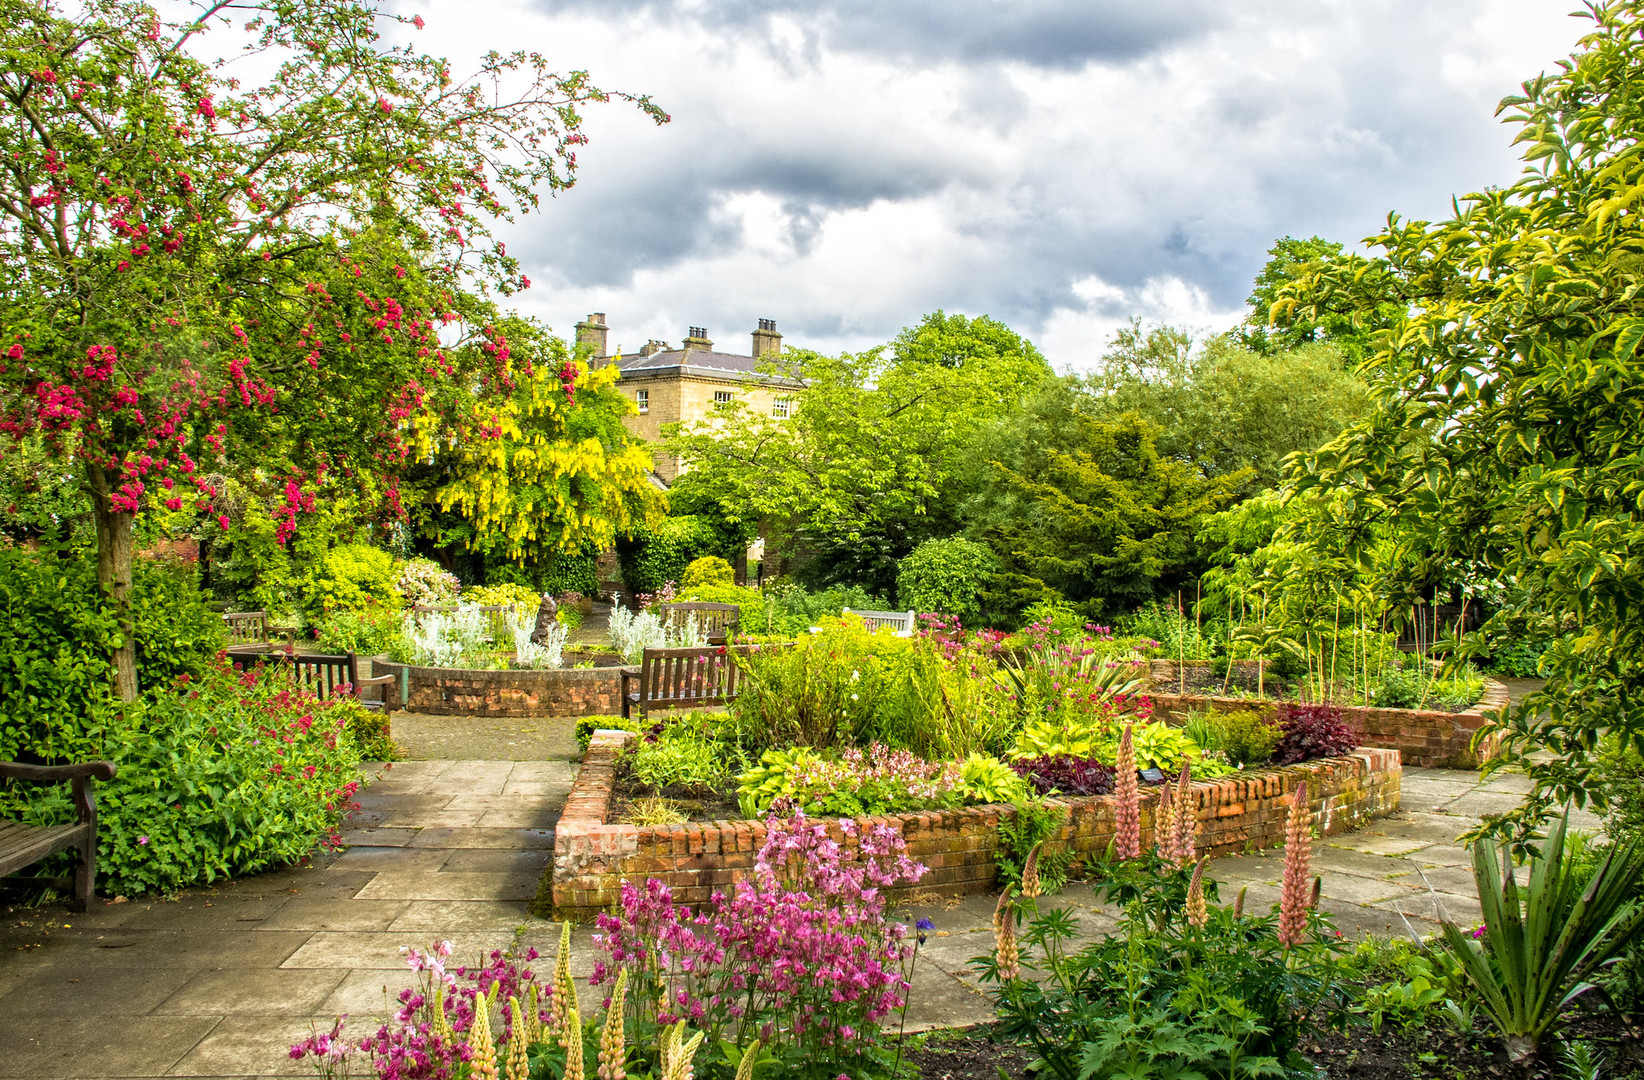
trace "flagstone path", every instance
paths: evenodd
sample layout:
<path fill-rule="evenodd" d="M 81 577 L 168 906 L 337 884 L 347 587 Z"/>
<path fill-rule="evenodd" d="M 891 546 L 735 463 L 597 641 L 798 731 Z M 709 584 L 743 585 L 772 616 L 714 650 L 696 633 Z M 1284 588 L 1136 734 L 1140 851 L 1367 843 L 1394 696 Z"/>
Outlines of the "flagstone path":
<path fill-rule="evenodd" d="M 526 908 L 551 853 L 553 827 L 574 773 L 569 760 L 435 760 L 395 763 L 364 793 L 341 855 L 175 897 L 100 904 L 83 916 L 56 904 L 0 911 L 0 1078 L 308 1076 L 310 1068 L 287 1057 L 290 1044 L 347 1012 L 351 1030 L 361 1034 L 390 1012 L 389 995 L 410 982 L 401 949 L 450 939 L 460 960 L 507 944 L 518 927 L 523 941 L 551 954 L 557 928 L 529 917 Z M 1466 925 L 1478 918 L 1464 851 L 1454 841 L 1479 815 L 1509 807 L 1526 785 L 1522 777 L 1504 775 L 1481 785 L 1475 773 L 1406 769 L 1401 813 L 1353 834 L 1330 838 L 1315 851 L 1314 866 L 1324 879 L 1322 904 L 1347 934 L 1431 934 L 1442 916 Z M 967 975 L 967 961 L 990 948 L 992 896 L 907 906 L 904 918 L 930 917 L 938 925 L 919 958 L 909 1028 L 988 1020 L 987 1004 Z M 499 758 L 565 744 L 571 721 L 540 721 L 538 731 L 438 731 L 441 720 L 396 717 L 396 733 L 412 746 L 436 747 L 462 740 Z M 1277 902 L 1281 859 L 1273 853 L 1221 859 L 1212 864 L 1226 903 L 1245 884 L 1252 910 Z M 1085 885 L 1075 885 L 1049 902 L 1070 907 L 1091 936 L 1113 925 Z M 593 955 L 585 926 L 576 933 L 576 972 L 586 976 Z"/>

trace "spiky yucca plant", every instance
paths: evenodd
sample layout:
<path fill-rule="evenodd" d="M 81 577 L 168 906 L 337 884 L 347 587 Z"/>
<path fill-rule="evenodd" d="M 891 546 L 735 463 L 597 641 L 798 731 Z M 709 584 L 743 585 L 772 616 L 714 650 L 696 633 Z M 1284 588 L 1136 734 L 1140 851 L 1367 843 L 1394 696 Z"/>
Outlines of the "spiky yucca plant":
<path fill-rule="evenodd" d="M 1644 928 L 1644 906 L 1638 895 L 1644 880 L 1644 850 L 1636 843 L 1611 846 L 1592 876 L 1582 876 L 1564 850 L 1569 812 L 1554 825 L 1539 852 L 1531 858 L 1529 884 L 1522 891 L 1501 848 L 1481 841 L 1472 848 L 1473 871 L 1483 914 L 1482 943 L 1446 921 L 1442 932 L 1478 993 L 1480 1005 L 1500 1033 L 1511 1061 L 1529 1063 L 1573 1000 L 1593 988 L 1590 978 Z"/>

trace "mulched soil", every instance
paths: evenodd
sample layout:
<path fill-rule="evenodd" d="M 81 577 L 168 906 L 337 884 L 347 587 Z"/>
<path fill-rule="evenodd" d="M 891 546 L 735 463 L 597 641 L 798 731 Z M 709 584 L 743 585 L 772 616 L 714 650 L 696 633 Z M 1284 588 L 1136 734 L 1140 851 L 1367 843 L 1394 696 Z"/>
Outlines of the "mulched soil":
<path fill-rule="evenodd" d="M 567 649 L 562 654 L 562 667 L 570 668 L 580 663 L 593 662 L 593 666 L 597 668 L 617 667 L 626 665 L 626 659 L 619 654 L 608 651 L 578 650 Z"/>
<path fill-rule="evenodd" d="M 903 1062 L 915 1066 L 920 1080 L 999 1080 L 1001 1074 L 1010 1077 L 1027 1077 L 1026 1066 L 1035 1058 L 1031 1051 L 1007 1044 L 993 1042 L 986 1028 L 958 1031 L 937 1031 L 925 1036 L 921 1047 L 907 1051 Z M 920 1042 L 918 1037 L 910 1037 L 910 1045 Z"/>
<path fill-rule="evenodd" d="M 690 821 L 736 820 L 743 816 L 738 806 L 734 787 L 724 791 L 709 791 L 672 785 L 660 788 L 637 781 L 628 770 L 628 762 L 619 765 L 608 819 L 617 822 L 626 821 L 634 800 L 642 798 L 661 797 L 673 800 L 689 817 Z"/>
<path fill-rule="evenodd" d="M 1472 1035 L 1460 1036 L 1442 1019 L 1424 1028 L 1406 1030 L 1389 1025 L 1373 1035 L 1364 1025 L 1330 1035 L 1303 1048 L 1329 1080 L 1561 1080 L 1568 1075 L 1552 1052 L 1528 1072 L 1512 1067 L 1484 1020 Z M 917 1066 L 921 1080 L 999 1080 L 1001 1073 L 1010 1078 L 1032 1078 L 1026 1068 L 1035 1056 L 1027 1049 L 993 1041 L 988 1028 L 960 1031 L 932 1032 L 919 1049 L 909 1049 L 905 1060 Z M 1587 1042 L 1600 1058 L 1604 1080 L 1644 1080 L 1644 1039 L 1636 1039 L 1625 1021 L 1613 1013 L 1576 1018 L 1567 1029 L 1567 1038 Z"/>
<path fill-rule="evenodd" d="M 1443 1020 L 1411 1031 L 1387 1026 L 1374 1035 L 1365 1026 L 1334 1034 L 1306 1051 L 1332 1080 L 1492 1080 L 1552 1080 L 1570 1075 L 1550 1050 L 1528 1073 L 1511 1065 L 1487 1022 L 1481 1017 L 1472 1035 L 1459 1035 Z M 1589 1043 L 1602 1063 L 1601 1075 L 1608 1080 L 1644 1080 L 1644 1040 L 1637 1039 L 1625 1019 L 1609 1012 L 1575 1019 L 1567 1030 L 1567 1038 Z"/>

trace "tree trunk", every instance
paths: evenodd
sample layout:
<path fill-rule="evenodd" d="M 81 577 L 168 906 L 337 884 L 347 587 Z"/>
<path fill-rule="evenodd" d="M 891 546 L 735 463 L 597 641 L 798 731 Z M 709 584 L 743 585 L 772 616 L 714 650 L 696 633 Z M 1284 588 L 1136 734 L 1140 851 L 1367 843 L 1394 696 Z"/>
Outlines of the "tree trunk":
<path fill-rule="evenodd" d="M 123 644 L 112 652 L 116 690 L 121 702 L 136 701 L 138 691 L 134 634 L 134 621 L 131 604 L 134 524 L 134 515 L 113 510 L 110 498 L 113 489 L 107 471 L 100 466 L 87 463 L 87 475 L 92 491 L 93 518 L 96 530 L 99 584 L 113 604 Z"/>

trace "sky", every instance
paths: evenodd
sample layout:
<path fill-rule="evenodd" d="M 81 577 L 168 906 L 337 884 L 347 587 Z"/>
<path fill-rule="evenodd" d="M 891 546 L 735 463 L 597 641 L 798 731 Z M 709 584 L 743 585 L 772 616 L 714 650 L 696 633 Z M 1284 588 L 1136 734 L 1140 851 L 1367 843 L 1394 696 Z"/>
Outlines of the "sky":
<path fill-rule="evenodd" d="M 1090 369 L 1116 328 L 1132 317 L 1215 333 L 1241 321 L 1251 283 L 1276 237 L 1321 235 L 1355 247 L 1393 212 L 1418 220 L 1446 216 L 1452 197 L 1514 181 L 1522 166 L 1495 103 L 1568 54 L 1589 24 L 1569 17 L 1565 0 L 527 0 L 397 0 L 396 9 L 425 18 L 416 46 L 451 57 L 457 72 L 487 48 L 538 50 L 560 69 L 584 68 L 601 87 L 651 95 L 673 118 L 660 129 L 628 105 L 591 107 L 575 185 L 503 233 L 534 284 L 512 302 L 568 337 L 586 313 L 606 312 L 613 348 L 635 351 L 652 337 L 678 346 L 690 326 L 704 326 L 720 350 L 746 353 L 758 318 L 774 318 L 787 343 L 832 352 L 873 348 L 934 309 L 996 317 L 1035 342 L 1057 368 Z"/>

